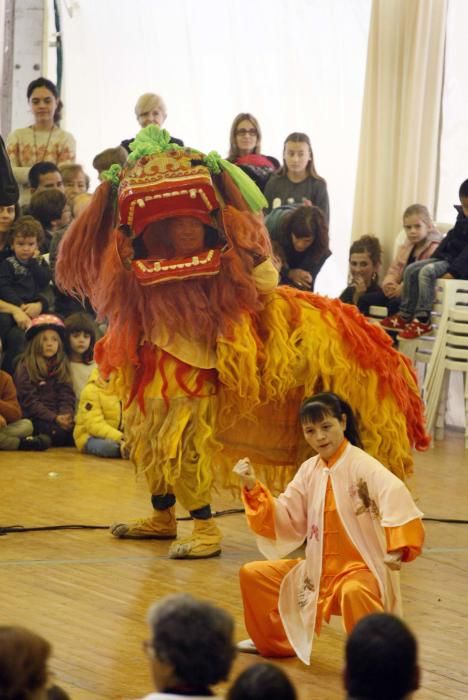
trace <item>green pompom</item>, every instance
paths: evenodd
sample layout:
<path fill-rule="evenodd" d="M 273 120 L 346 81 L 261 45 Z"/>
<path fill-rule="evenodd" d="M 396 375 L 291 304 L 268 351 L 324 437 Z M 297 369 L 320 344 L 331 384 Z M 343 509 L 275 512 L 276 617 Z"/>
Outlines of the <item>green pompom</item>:
<path fill-rule="evenodd" d="M 128 158 L 128 162 L 133 165 L 140 157 L 163 153 L 169 150 L 183 150 L 182 147 L 174 143 L 170 143 L 171 136 L 167 130 L 161 129 L 158 125 L 150 124 L 139 132 L 129 146 L 131 152 Z"/>
<path fill-rule="evenodd" d="M 211 173 L 215 175 L 219 174 L 221 171 L 222 157 L 215 151 L 210 151 L 203 160 L 204 163 Z"/>
<path fill-rule="evenodd" d="M 101 173 L 101 179 L 104 180 L 110 181 L 113 186 L 118 187 L 120 183 L 120 176 L 122 172 L 122 167 L 118 164 L 112 164 L 110 168 L 106 170 Z"/>

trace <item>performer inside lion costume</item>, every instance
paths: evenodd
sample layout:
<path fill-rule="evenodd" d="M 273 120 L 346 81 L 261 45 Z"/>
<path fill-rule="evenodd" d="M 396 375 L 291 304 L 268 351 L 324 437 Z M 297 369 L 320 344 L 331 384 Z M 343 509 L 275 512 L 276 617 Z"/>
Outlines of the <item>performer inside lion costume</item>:
<path fill-rule="evenodd" d="M 99 186 L 88 209 L 73 223 L 61 243 L 56 274 L 58 285 L 68 292 L 88 297 L 101 318 L 108 319 L 108 331 L 96 347 L 96 358 L 103 373 L 111 376 L 125 406 L 125 434 L 136 471 L 146 475 L 154 510 L 151 517 L 132 523 L 117 523 L 110 528 L 115 537 L 176 539 L 175 500 L 190 512 L 195 524 L 190 537 L 173 542 L 168 553 L 172 558 L 203 558 L 220 554 L 221 534 L 213 520 L 210 505 L 213 482 L 232 487 L 231 472 L 233 462 L 248 454 L 263 479 L 273 488 L 284 487 L 306 454 L 298 420 L 298 408 L 304 397 L 320 390 L 335 391 L 353 406 L 359 419 L 365 449 L 404 480 L 412 467 L 411 448 L 424 449 L 428 444 L 417 385 L 407 360 L 393 349 L 385 332 L 368 324 L 355 308 L 321 296 L 277 285 L 277 273 L 270 259 L 271 246 L 261 213 L 264 197 L 246 174 L 214 153 L 207 154 L 172 144 L 168 133 L 151 124 L 137 135 L 126 167 L 112 166 L 106 182 Z"/>

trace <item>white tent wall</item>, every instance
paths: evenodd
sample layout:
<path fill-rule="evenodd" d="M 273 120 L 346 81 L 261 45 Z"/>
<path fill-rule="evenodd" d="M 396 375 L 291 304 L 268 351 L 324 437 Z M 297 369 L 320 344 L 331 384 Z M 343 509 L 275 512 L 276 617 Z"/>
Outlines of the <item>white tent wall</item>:
<path fill-rule="evenodd" d="M 446 35 L 445 63 L 442 111 L 442 127 L 439 166 L 439 187 L 437 209 L 437 221 L 455 222 L 456 214 L 453 205 L 459 204 L 458 191 L 461 183 L 468 178 L 468 112 L 466 62 L 466 29 L 468 25 L 468 2 L 464 0 L 449 0 Z"/>
<path fill-rule="evenodd" d="M 66 5 L 75 7 L 70 15 L 61 2 L 64 55 L 63 92 L 66 118 L 63 126 L 75 135 L 78 145 L 77 160 L 93 175 L 91 164 L 96 153 L 134 135 L 138 128 L 133 109 L 139 94 L 155 91 L 163 96 L 168 106 L 167 128 L 172 134 L 205 151 L 214 150 L 227 155 L 230 125 L 237 112 L 250 111 L 259 119 L 263 131 L 262 152 L 281 158 L 284 138 L 292 131 L 306 132 L 311 138 L 317 170 L 327 180 L 331 203 L 331 258 L 318 277 L 316 290 L 335 296 L 345 286 L 352 213 L 371 0 L 358 0 L 214 0 L 133 0 L 80 0 Z"/>

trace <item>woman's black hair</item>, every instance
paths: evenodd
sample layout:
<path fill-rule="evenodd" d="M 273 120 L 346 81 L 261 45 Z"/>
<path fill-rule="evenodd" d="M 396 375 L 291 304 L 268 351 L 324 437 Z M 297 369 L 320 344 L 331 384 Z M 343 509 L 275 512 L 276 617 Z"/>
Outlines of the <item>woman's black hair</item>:
<path fill-rule="evenodd" d="M 58 92 L 56 85 L 51 81 L 44 77 L 40 77 L 29 83 L 27 90 L 27 96 L 28 102 L 31 97 L 34 90 L 41 87 L 45 88 L 51 92 L 57 101 L 57 106 L 53 117 L 55 125 L 59 125 L 61 120 L 63 107 L 63 103 Z"/>
<path fill-rule="evenodd" d="M 284 671 L 278 667 L 268 663 L 257 663 L 244 670 L 236 679 L 230 689 L 227 696 L 227 700 L 296 700 L 297 697 L 294 685 Z"/>
<path fill-rule="evenodd" d="M 308 250 L 312 260 L 317 261 L 322 259 L 324 255 L 329 249 L 329 243 L 328 226 L 322 210 L 317 206 L 302 205 L 284 217 L 282 228 L 283 238 L 288 242 L 289 246 L 293 247 L 292 240 L 293 233 L 297 238 L 304 238 L 313 237 L 313 242 Z"/>
<path fill-rule="evenodd" d="M 341 421 L 343 414 L 346 416 L 346 427 L 344 433 L 349 442 L 358 447 L 362 448 L 362 443 L 360 438 L 356 419 L 352 409 L 348 403 L 332 392 L 321 392 L 310 397 L 304 400 L 300 409 L 300 419 L 302 424 L 309 422 L 314 423 L 324 419 L 330 415 Z"/>

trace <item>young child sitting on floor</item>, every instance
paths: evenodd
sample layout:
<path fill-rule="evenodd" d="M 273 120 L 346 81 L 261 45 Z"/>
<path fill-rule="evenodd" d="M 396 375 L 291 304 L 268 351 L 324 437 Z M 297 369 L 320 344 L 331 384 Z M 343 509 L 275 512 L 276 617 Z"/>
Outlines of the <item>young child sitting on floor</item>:
<path fill-rule="evenodd" d="M 100 457 L 123 458 L 128 457 L 124 441 L 122 403 L 112 389 L 110 382 L 104 379 L 97 368 L 95 368 L 81 394 L 73 436 L 77 447 L 80 451 Z"/>
<path fill-rule="evenodd" d="M 72 431 L 74 423 L 75 399 L 68 360 L 63 347 L 65 328 L 63 322 L 56 315 L 44 314 L 33 320 L 26 334 L 28 343 L 25 352 L 18 365 L 15 375 L 15 380 L 20 404 L 25 416 L 32 420 L 36 432 L 44 433 L 50 437 L 53 446 L 64 446 L 73 445 Z"/>
<path fill-rule="evenodd" d="M 77 400 L 79 401 L 81 393 L 89 379 L 92 372 L 96 365 L 94 361 L 94 347 L 96 340 L 96 326 L 92 318 L 87 314 L 83 312 L 77 312 L 72 314 L 65 319 L 65 350 L 69 360 L 73 386 Z"/>
<path fill-rule="evenodd" d="M 240 568 L 240 581 L 246 627 L 251 639 L 240 643 L 239 648 L 245 651 L 257 650 L 264 656 L 297 656 L 306 664 L 310 663 L 314 630 L 318 635 L 323 621 L 329 622 L 331 615 L 341 615 L 348 635 L 359 619 L 373 612 L 400 612 L 400 596 L 398 570 L 402 562 L 411 561 L 421 553 L 424 535 L 420 512 L 405 485 L 379 462 L 362 450 L 355 417 L 349 405 L 336 394 L 324 392 L 305 400 L 299 412 L 304 436 L 317 455 L 303 463 L 284 493 L 275 499 L 257 479 L 249 459 L 239 460 L 233 471 L 240 476 L 244 486 L 242 494 L 250 528 L 256 533 L 259 550 L 271 561 L 251 562 Z M 302 545 L 306 539 L 305 559 L 281 559 Z"/>
<path fill-rule="evenodd" d="M 382 320 L 380 325 L 384 328 L 399 331 L 399 337 L 406 340 L 415 339 L 432 331 L 431 312 L 437 279 L 468 279 L 468 180 L 464 180 L 459 190 L 460 206 L 455 205 L 458 215 L 454 228 L 448 232 L 430 258 L 413 263 L 406 268 L 403 277 L 403 287 L 399 312 Z"/>

